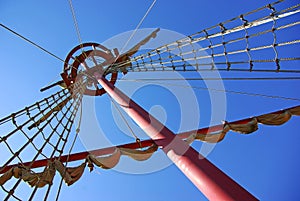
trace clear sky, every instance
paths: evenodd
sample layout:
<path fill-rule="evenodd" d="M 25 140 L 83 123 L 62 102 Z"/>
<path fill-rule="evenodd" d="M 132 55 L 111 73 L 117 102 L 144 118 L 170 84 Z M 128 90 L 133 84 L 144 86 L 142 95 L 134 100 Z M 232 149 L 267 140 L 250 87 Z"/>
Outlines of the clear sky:
<path fill-rule="evenodd" d="M 210 150 L 206 157 L 260 200 L 300 200 L 299 187 L 300 183 L 299 160 L 299 117 L 293 117 L 288 123 L 278 127 L 260 125 L 258 131 L 246 136 L 230 132 L 223 141 L 213 147 L 203 148 L 202 142 L 196 142 L 192 145 L 198 150 Z M 143 84 L 120 81 L 116 84 L 122 89 L 136 87 L 132 97 L 146 109 L 149 110 L 175 132 L 206 127 L 209 123 L 216 124 L 225 119 L 231 121 L 299 105 L 299 101 L 269 98 L 228 93 L 212 92 L 205 90 L 192 89 L 191 108 L 183 104 L 188 113 L 183 116 L 182 103 L 186 88 L 170 86 L 171 81 L 164 85 L 160 82 Z M 172 166 L 160 151 L 156 154 L 159 159 L 153 164 L 145 162 L 127 167 L 125 160 L 114 170 L 98 170 L 90 173 L 86 170 L 82 178 L 69 188 L 64 185 L 59 200 L 130 200 L 134 201 L 151 200 L 207 200 L 174 164 Z M 3 29 L 0 29 L 0 41 L 1 81 L 0 118 L 41 99 L 58 90 L 58 87 L 44 93 L 39 92 L 40 88 L 52 82 L 59 80 L 62 69 L 62 62 L 46 54 Z M 68 1 L 0 1 L 0 22 L 27 37 L 63 59 L 71 49 L 79 43 L 75 30 Z M 240 1 L 236 0 L 199 1 L 195 0 L 158 0 L 140 28 L 160 28 L 177 32 L 184 35 L 191 34 L 272 2 L 267 0 Z M 109 39 L 117 35 L 134 29 L 146 12 L 152 1 L 131 0 L 127 1 L 82 1 L 74 0 L 73 4 L 78 22 L 82 40 L 110 44 Z M 300 99 L 299 80 L 276 80 L 274 81 L 225 81 L 220 83 L 228 90 L 296 98 Z M 99 126 L 113 145 L 133 142 L 134 140 L 114 116 L 116 112 L 111 105 L 107 95 L 96 98 L 94 105 Z M 221 100 L 217 105 L 215 111 L 221 113 L 217 120 L 210 122 L 212 112 L 208 109 L 215 102 L 209 98 Z M 99 144 L 83 145 L 79 140 L 75 146 L 74 153 L 95 147 Z M 148 76 L 138 73 L 130 73 L 126 78 L 138 78 Z M 202 87 L 205 86 L 198 81 L 189 81 L 188 85 Z M 135 128 L 138 135 L 145 139 L 145 135 Z M 289 4 L 296 4 L 299 0 L 289 0 Z M 182 120 L 187 124 L 181 128 L 179 124 Z M 198 74 L 181 74 L 193 77 Z M 85 131 L 80 136 L 88 135 Z M 196 123 L 191 120 L 196 119 Z"/>

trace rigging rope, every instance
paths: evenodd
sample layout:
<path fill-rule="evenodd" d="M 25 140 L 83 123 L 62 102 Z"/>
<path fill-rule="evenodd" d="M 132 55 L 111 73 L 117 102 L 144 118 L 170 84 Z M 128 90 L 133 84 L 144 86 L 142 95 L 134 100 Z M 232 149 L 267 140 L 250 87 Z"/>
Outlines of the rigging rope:
<path fill-rule="evenodd" d="M 152 4 L 150 6 L 138 24 L 126 42 L 121 49 L 120 54 L 115 58 L 113 63 L 112 63 L 110 67 L 109 67 L 105 70 L 104 75 L 108 72 L 111 67 L 112 66 L 114 65 L 120 56 L 123 52 L 125 48 L 136 33 L 136 32 L 142 24 L 143 22 L 146 18 L 154 6 L 156 2 L 156 0 L 153 0 Z"/>
<path fill-rule="evenodd" d="M 208 77 L 202 78 L 204 77 L 197 77 L 191 78 L 187 77 L 189 78 L 148 78 L 132 79 L 128 79 L 126 78 L 118 79 L 118 81 L 179 81 L 181 80 L 194 81 L 213 80 L 211 81 L 218 80 L 230 81 L 249 80 L 254 80 L 252 81 L 259 80 L 267 81 L 272 80 L 299 80 L 300 78 L 300 77 Z"/>
<path fill-rule="evenodd" d="M 150 6 L 140 21 L 132 33 L 129 38 L 126 42 L 122 48 L 120 52 L 121 53 L 123 52 L 125 48 L 136 33 L 136 32 L 142 24 L 145 19 L 148 15 L 154 6 L 156 2 L 156 0 L 153 0 L 152 4 Z M 117 60 L 116 58 L 115 62 Z"/>
<path fill-rule="evenodd" d="M 7 159 L 3 158 L 0 160 L 1 164 L 0 171 L 4 171 L 7 167 L 13 163 L 19 163 L 21 168 L 28 168 L 32 174 L 38 174 L 29 169 L 33 167 L 34 161 L 41 159 L 53 159 L 55 156 L 59 158 L 64 152 L 66 144 L 68 140 L 76 113 L 81 103 L 82 94 L 78 90 L 83 90 L 86 84 L 75 82 L 72 91 L 72 98 L 70 98 L 70 93 L 67 88 L 61 91 L 48 97 L 43 100 L 36 103 L 6 117 L 0 120 L 1 129 L 0 146 L 2 154 L 9 156 Z M 3 191 L 7 193 L 5 200 L 6 200 L 13 196 L 16 200 L 21 200 L 12 192 L 16 192 L 22 179 L 19 176 L 15 183 L 11 182 L 8 184 L 0 184 Z M 38 181 L 34 186 L 35 187 L 28 200 L 34 199 L 33 198 L 41 181 Z M 52 186 L 53 185 L 49 185 L 44 198 L 46 200 Z M 24 167 L 24 160 L 25 160 L 32 161 Z M 43 169 L 46 171 L 48 166 Z"/>
<path fill-rule="evenodd" d="M 9 28 L 1 23 L 0 22 L 0 26 L 12 33 L 17 36 L 29 43 L 41 50 L 45 52 L 55 58 L 63 62 L 65 62 L 64 59 L 62 59 L 56 55 L 47 50 L 41 46 L 25 37 L 13 30 Z"/>
<path fill-rule="evenodd" d="M 138 55 L 128 60 L 117 63 L 111 66 L 110 71 L 120 71 L 125 65 L 128 71 L 138 72 L 153 71 L 243 71 L 274 72 L 289 72 L 300 73 L 300 68 L 293 69 L 290 65 L 298 66 L 295 62 L 299 61 L 300 59 L 295 50 L 299 47 L 300 39 L 293 38 L 289 32 L 291 28 L 299 27 L 300 23 L 297 18 L 300 12 L 300 4 L 294 6 L 289 8 L 277 11 L 275 5 L 282 1 L 278 1 L 251 12 L 242 15 L 191 35 L 172 43 L 164 45 L 148 52 Z M 255 19 L 251 19 L 253 14 L 263 16 Z M 274 63 L 275 67 L 272 66 L 268 67 L 267 63 Z M 291 55 L 287 56 L 283 52 L 291 52 Z M 269 15 L 264 14 L 266 10 L 271 12 Z M 199 48 L 194 48 L 193 44 L 198 44 Z M 264 42 L 259 38 L 264 36 Z M 264 66 L 258 65 L 265 62 Z M 269 41 L 272 37 L 273 41 Z M 208 49 L 211 53 L 207 53 Z M 294 16 L 293 18 L 288 16 Z"/>
<path fill-rule="evenodd" d="M 75 13 L 74 6 L 73 8 L 72 0 L 68 0 L 68 1 L 72 15 L 73 20 L 76 31 L 77 37 L 80 44 L 81 45 L 82 45 L 82 41 L 80 33 L 78 24 Z"/>
<path fill-rule="evenodd" d="M 71 147 L 69 149 L 66 162 L 65 165 L 66 167 L 68 164 L 70 155 L 72 151 L 79 134 L 80 130 L 81 123 L 82 119 L 82 100 L 83 94 L 86 88 L 86 85 L 83 83 L 87 81 L 78 80 L 77 83 L 79 85 L 79 89 L 75 89 L 77 90 L 75 92 L 77 96 L 79 94 L 81 98 L 79 119 L 77 127 L 75 133 L 74 139 L 72 141 Z M 66 172 L 67 169 L 64 169 L 60 182 L 57 193 L 56 197 L 56 201 L 58 201 L 62 186 L 62 185 Z"/>
<path fill-rule="evenodd" d="M 77 36 L 81 49 L 81 51 L 87 59 L 88 57 L 83 49 L 84 47 L 83 48 L 83 43 L 82 41 L 80 32 L 77 20 L 75 13 L 74 6 L 73 8 L 72 0 L 68 0 L 70 8 L 72 15 L 72 17 L 74 24 Z M 75 57 L 74 59 L 73 57 L 71 58 L 78 61 L 79 60 Z M 86 68 L 85 66 L 82 67 Z"/>
<path fill-rule="evenodd" d="M 69 66 L 70 68 L 74 68 L 74 67 L 66 63 L 64 59 L 61 58 L 53 53 L 52 53 L 46 49 L 29 39 L 20 34 L 6 26 L 1 23 L 0 22 L 0 26 L 17 36 L 24 40 L 25 41 L 41 50 L 46 53 L 53 57 Z M 76 60 L 76 58 L 72 58 L 75 60 Z"/>
<path fill-rule="evenodd" d="M 197 86 L 183 85 L 171 83 L 160 82 L 156 82 L 145 80 L 147 81 L 141 80 L 134 80 L 132 81 L 139 82 L 150 83 L 155 84 L 159 84 L 169 86 L 173 86 L 186 88 L 190 88 L 195 89 L 212 91 L 229 93 L 236 94 L 252 96 L 262 97 L 266 98 L 279 99 L 296 101 L 300 101 L 300 99 L 298 98 L 294 98 L 281 96 L 269 95 L 261 94 L 257 93 L 253 93 L 237 91 L 223 89 L 219 89 L 203 87 Z"/>
<path fill-rule="evenodd" d="M 113 104 L 113 105 L 118 112 L 121 117 L 123 121 L 126 125 L 130 131 L 132 135 L 136 140 L 137 143 L 140 143 L 140 140 L 134 132 L 132 128 L 131 127 L 123 114 L 117 105 L 117 103 L 109 96 L 110 99 Z"/>

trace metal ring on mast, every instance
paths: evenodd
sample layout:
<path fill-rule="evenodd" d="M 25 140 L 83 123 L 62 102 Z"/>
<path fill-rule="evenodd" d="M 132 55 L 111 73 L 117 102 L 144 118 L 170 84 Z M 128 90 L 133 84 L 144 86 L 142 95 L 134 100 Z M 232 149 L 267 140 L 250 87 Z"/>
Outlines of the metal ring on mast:
<path fill-rule="evenodd" d="M 63 69 L 63 73 L 60 73 L 67 88 L 73 83 L 74 83 L 80 74 L 80 76 L 87 75 L 91 83 L 83 94 L 93 96 L 102 96 L 106 91 L 102 88 L 98 88 L 97 83 L 93 81 L 93 72 L 97 71 L 98 72 L 102 72 L 104 77 L 110 74 L 110 83 L 115 84 L 116 80 L 117 80 L 118 72 L 109 72 L 104 74 L 105 70 L 114 62 L 116 58 L 119 54 L 117 49 L 114 49 L 114 53 L 110 50 L 104 46 L 93 42 L 88 42 L 90 43 L 85 43 L 78 45 L 72 49 L 66 57 Z"/>

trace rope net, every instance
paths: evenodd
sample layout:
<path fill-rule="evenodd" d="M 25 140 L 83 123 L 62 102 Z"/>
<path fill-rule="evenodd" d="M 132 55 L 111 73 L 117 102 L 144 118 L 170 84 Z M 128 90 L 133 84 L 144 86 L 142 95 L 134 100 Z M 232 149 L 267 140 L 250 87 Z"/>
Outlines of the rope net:
<path fill-rule="evenodd" d="M 279 4 L 283 1 L 278 1 L 221 23 L 171 43 L 149 51 L 140 51 L 131 58 L 124 61 L 118 62 L 110 67 L 110 72 L 120 71 L 124 73 L 124 68 L 133 72 L 158 71 L 210 71 L 214 70 L 223 71 L 250 71 L 273 72 L 290 72 L 299 73 L 300 71 L 298 63 L 300 58 L 298 49 L 300 40 L 295 30 L 299 30 L 299 8 L 300 4 L 291 7 L 285 8 L 286 4 Z M 132 56 L 129 51 L 127 55 Z"/>
<path fill-rule="evenodd" d="M 143 161 L 149 159 L 158 148 L 154 142 L 150 140 L 140 143 L 136 143 L 108 148 L 103 151 L 96 150 L 82 153 L 72 153 L 73 146 L 80 130 L 80 123 L 75 131 L 72 132 L 76 116 L 81 107 L 82 98 L 89 84 L 90 77 L 85 74 L 80 73 L 77 77 L 76 82 L 70 85 L 69 89 L 64 89 L 50 96 L 0 120 L 1 133 L 0 134 L 0 185 L 2 190 L 0 196 L 4 200 L 52 200 L 59 197 L 62 181 L 67 185 L 71 185 L 81 177 L 86 167 L 92 171 L 95 165 L 104 169 L 109 169 L 114 167 L 119 161 L 121 156 L 126 156 L 138 161 Z M 55 177 L 57 171 L 61 177 Z"/>
<path fill-rule="evenodd" d="M 0 140 L 0 150 L 1 154 L 0 163 L 1 165 L 0 172 L 5 174 L 1 178 L 0 184 L 2 189 L 6 194 L 5 200 L 12 198 L 19 200 L 25 200 L 24 193 L 29 191 L 24 190 L 25 185 L 19 185 L 22 179 L 28 182 L 30 186 L 34 187 L 31 194 L 27 195 L 29 200 L 35 195 L 37 187 L 41 187 L 47 184 L 51 184 L 53 176 L 53 168 L 51 164 L 37 171 L 43 171 L 40 175 L 31 169 L 34 161 L 44 159 L 58 158 L 69 148 L 67 143 L 70 138 L 71 129 L 77 112 L 81 102 L 82 96 L 85 86 L 82 80 L 74 83 L 70 89 L 64 89 L 36 103 L 6 117 L 0 120 L 1 131 Z M 45 195 L 46 199 L 52 185 L 49 185 Z M 13 164 L 19 164 L 18 167 L 10 168 Z M 28 160 L 30 162 L 25 164 Z"/>

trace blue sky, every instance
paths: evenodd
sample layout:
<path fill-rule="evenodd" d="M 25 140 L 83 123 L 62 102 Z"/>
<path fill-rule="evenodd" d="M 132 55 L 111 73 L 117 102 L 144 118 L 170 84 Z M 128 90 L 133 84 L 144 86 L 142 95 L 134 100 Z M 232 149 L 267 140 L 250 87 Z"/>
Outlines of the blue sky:
<path fill-rule="evenodd" d="M 207 158 L 258 198 L 262 200 L 300 200 L 300 194 L 298 190 L 300 175 L 298 170 L 299 162 L 299 117 L 294 117 L 284 125 L 276 127 L 260 125 L 259 131 L 247 136 L 239 135 L 235 133 L 229 133 L 224 141 L 216 145 Z M 174 165 L 146 174 L 130 174 L 119 171 L 125 163 L 115 170 L 99 170 L 92 173 L 86 171 L 81 179 L 71 187 L 64 186 L 59 200 L 207 200 Z M 40 88 L 50 83 L 58 80 L 63 66 L 61 62 L 25 42 L 3 29 L 0 29 L 0 55 L 2 76 L 0 88 L 2 93 L 0 103 L 0 117 L 5 116 L 48 95 L 59 89 L 55 88 L 43 93 L 38 92 Z M 76 34 L 68 1 L 0 1 L 0 22 L 29 38 L 63 59 L 71 49 L 79 43 Z M 154 28 L 158 27 L 178 32 L 185 35 L 191 34 L 272 2 L 266 0 L 244 1 L 231 0 L 199 1 L 194 0 L 178 1 L 162 1 L 158 0 L 150 13 L 142 24 L 141 28 Z M 152 1 L 131 0 L 127 1 L 74 1 L 73 3 L 83 42 L 93 41 L 101 43 L 121 33 L 134 29 L 144 15 Z M 163 88 L 161 83 L 150 83 L 138 89 L 131 97 L 148 110 L 151 110 L 175 132 L 179 131 L 180 111 L 181 106 L 172 90 L 176 90 L 175 86 Z M 226 96 L 226 120 L 231 121 L 298 105 L 299 101 L 266 98 L 234 94 L 220 94 L 212 92 L 215 97 Z M 279 81 L 224 81 L 224 89 L 288 97 L 300 98 L 298 80 L 281 80 Z M 95 107 L 100 127 L 113 144 L 119 144 L 133 142 L 132 138 L 125 134 L 114 121 L 113 110 L 108 97 L 105 95 L 95 100 Z M 210 121 L 211 111 L 207 110 L 211 103 L 208 92 L 194 89 L 195 97 L 201 112 L 197 127 L 206 127 Z M 86 149 L 79 141 L 76 145 L 74 151 L 82 151 Z M 190 81 L 189 86 L 204 86 L 198 81 Z M 126 83 L 119 81 L 118 86 L 122 88 L 130 87 Z M 202 143 L 196 141 L 193 145 L 199 151 Z M 136 73 L 127 76 L 139 77 L 145 75 Z M 287 3 L 294 4 L 300 1 L 292 0 Z M 180 92 L 186 88 L 177 87 Z M 146 138 L 141 132 L 137 130 L 138 134 Z M 165 157 L 162 162 L 169 163 Z M 191 118 L 195 115 L 190 111 Z M 196 76 L 184 74 L 183 76 Z M 161 153 L 156 153 L 163 158 Z M 146 162 L 144 166 L 150 165 Z"/>

